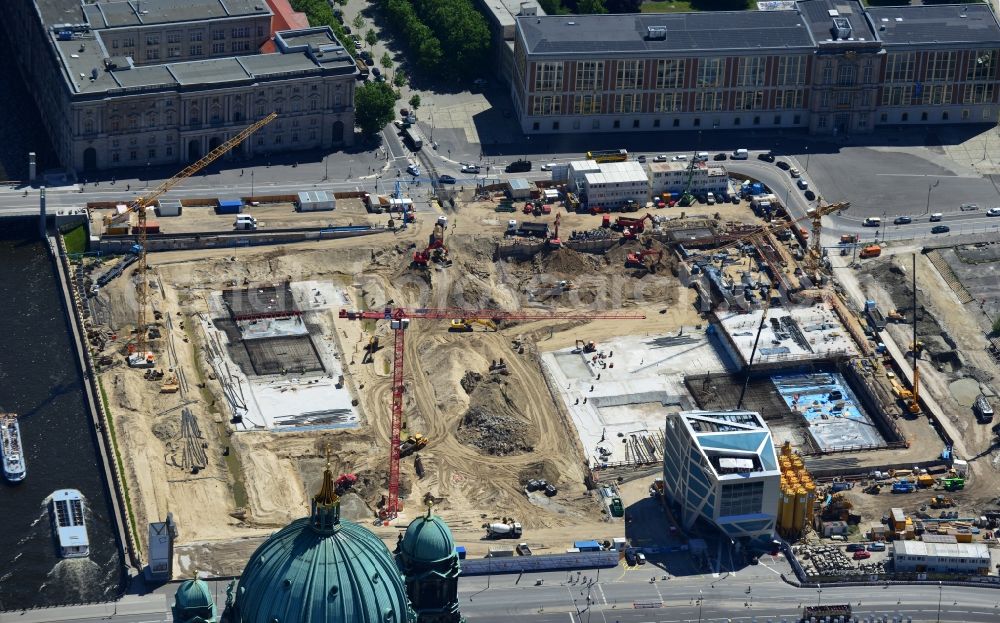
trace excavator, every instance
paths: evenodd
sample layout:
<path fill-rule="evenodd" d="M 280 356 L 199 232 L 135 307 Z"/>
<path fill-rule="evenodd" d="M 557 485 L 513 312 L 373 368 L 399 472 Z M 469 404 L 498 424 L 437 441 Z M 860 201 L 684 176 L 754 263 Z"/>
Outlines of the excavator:
<path fill-rule="evenodd" d="M 596 352 L 596 343 L 593 341 L 586 341 L 577 339 L 575 342 L 575 347 L 573 351 L 575 353 L 584 353 L 584 354 Z"/>
<path fill-rule="evenodd" d="M 409 455 L 416 451 L 424 448 L 429 443 L 429 439 L 420 433 L 416 433 L 409 436 L 400 444 L 400 457 L 404 457 Z"/>
<path fill-rule="evenodd" d="M 628 268 L 645 268 L 651 272 L 654 272 L 654 266 L 662 260 L 663 252 L 659 250 L 646 249 L 639 252 L 631 252 L 627 254 L 625 265 Z"/>
<path fill-rule="evenodd" d="M 474 328 L 473 325 L 478 324 L 484 327 L 488 330 L 497 331 L 498 329 L 497 325 L 494 321 L 486 319 L 452 319 L 449 329 L 450 332 L 472 332 Z"/>

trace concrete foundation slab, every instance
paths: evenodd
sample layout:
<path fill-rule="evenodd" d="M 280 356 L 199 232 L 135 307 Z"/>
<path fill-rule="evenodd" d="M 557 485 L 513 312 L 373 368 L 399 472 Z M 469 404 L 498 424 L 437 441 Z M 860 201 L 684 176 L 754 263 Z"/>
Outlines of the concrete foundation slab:
<path fill-rule="evenodd" d="M 769 308 L 753 361 L 754 365 L 814 360 L 842 356 L 852 357 L 858 356 L 858 352 L 848 333 L 832 309 L 827 309 L 825 305 L 819 304 L 811 307 Z M 724 343 L 740 366 L 744 367 L 748 364 L 764 311 L 755 310 L 748 313 L 730 314 L 720 318 Z"/>
<path fill-rule="evenodd" d="M 804 418 L 808 425 L 808 432 L 821 451 L 828 451 L 867 448 L 881 448 L 887 445 L 872 421 L 863 410 L 860 403 L 842 375 L 835 373 L 775 375 L 772 380 L 779 394 L 791 410 Z"/>

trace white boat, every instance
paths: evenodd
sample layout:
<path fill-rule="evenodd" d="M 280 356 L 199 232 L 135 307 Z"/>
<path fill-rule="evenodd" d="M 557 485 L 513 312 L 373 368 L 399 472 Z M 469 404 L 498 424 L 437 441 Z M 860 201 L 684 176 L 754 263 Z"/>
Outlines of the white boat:
<path fill-rule="evenodd" d="M 8 481 L 15 483 L 24 480 L 26 476 L 26 465 L 17 416 L 12 414 L 0 414 L 0 456 L 2 456 L 2 463 L 3 475 Z"/>
<path fill-rule="evenodd" d="M 64 558 L 76 558 L 89 556 L 89 542 L 84 519 L 84 503 L 82 494 L 76 489 L 62 489 L 53 492 L 50 498 L 50 512 L 54 535 L 57 542 L 60 556 Z"/>

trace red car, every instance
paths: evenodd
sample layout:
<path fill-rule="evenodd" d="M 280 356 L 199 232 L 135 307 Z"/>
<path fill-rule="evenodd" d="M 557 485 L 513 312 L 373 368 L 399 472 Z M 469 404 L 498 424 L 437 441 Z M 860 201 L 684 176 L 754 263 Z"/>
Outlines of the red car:
<path fill-rule="evenodd" d="M 860 560 L 867 559 L 871 557 L 871 553 L 867 551 L 860 550 L 854 552 L 853 556 L 854 560 Z"/>

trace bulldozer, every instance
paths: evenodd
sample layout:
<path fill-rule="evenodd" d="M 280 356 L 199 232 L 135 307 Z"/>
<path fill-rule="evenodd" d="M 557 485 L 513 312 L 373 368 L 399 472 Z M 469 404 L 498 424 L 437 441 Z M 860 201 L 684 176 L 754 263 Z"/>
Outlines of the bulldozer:
<path fill-rule="evenodd" d="M 415 434 L 408 436 L 407 439 L 400 444 L 400 457 L 405 457 L 420 449 L 424 448 L 429 443 L 429 439 L 420 433 L 415 433 Z"/>
<path fill-rule="evenodd" d="M 175 393 L 179 391 L 179 384 L 177 375 L 172 373 L 171 375 L 164 380 L 160 387 L 160 393 Z"/>
<path fill-rule="evenodd" d="M 454 332 L 472 332 L 474 328 L 473 325 L 478 324 L 483 326 L 488 330 L 497 331 L 498 329 L 497 325 L 494 321 L 486 319 L 453 319 L 450 324 L 449 331 Z"/>
<path fill-rule="evenodd" d="M 878 495 L 880 492 L 882 486 L 875 482 L 865 487 L 862 491 L 863 493 L 873 495 Z"/>
<path fill-rule="evenodd" d="M 944 496 L 935 496 L 931 498 L 930 503 L 931 508 L 937 509 L 944 508 L 949 508 L 955 506 L 955 504 L 951 498 Z"/>

